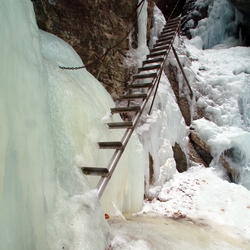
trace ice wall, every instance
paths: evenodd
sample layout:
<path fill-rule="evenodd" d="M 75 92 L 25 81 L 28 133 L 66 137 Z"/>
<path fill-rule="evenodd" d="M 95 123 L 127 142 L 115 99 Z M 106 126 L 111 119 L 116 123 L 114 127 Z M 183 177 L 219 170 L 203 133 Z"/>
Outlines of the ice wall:
<path fill-rule="evenodd" d="M 137 14 L 137 23 L 138 27 L 137 40 L 137 47 L 135 50 L 132 46 L 132 41 L 131 32 L 129 35 L 129 40 L 130 48 L 125 59 L 125 64 L 137 69 L 138 68 L 142 66 L 142 61 L 146 59 L 146 55 L 150 52 L 149 51 L 147 44 L 147 37 L 146 39 L 147 33 L 147 10 L 148 4 L 147 0 L 145 0 L 139 8 L 138 7 Z M 138 0 L 138 4 L 142 1 Z"/>
<path fill-rule="evenodd" d="M 28 0 L 21 1 L 16 0 L 6 1 L 0 0 L 0 56 L 1 60 L 0 75 L 0 111 L 1 115 L 0 128 L 0 249 L 22 249 L 26 250 L 43 249 L 105 249 L 108 231 L 108 226 L 105 220 L 95 191 L 91 191 L 90 185 L 77 166 L 106 166 L 112 152 L 100 151 L 97 146 L 97 141 L 118 140 L 122 134 L 118 131 L 108 131 L 104 121 L 119 120 L 119 117 L 110 117 L 109 108 L 115 105 L 112 100 L 100 83 L 84 69 L 77 71 L 63 71 L 57 65 L 68 66 L 77 66 L 83 64 L 72 48 L 60 39 L 44 32 L 39 32 L 36 24 L 32 3 Z M 113 179 L 104 195 L 103 208 L 108 213 L 113 201 L 124 212 L 139 210 L 142 205 L 144 178 L 144 154 L 138 139 L 134 136 L 117 170 Z"/>
<path fill-rule="evenodd" d="M 238 31 L 237 27 L 240 21 L 242 15 L 238 12 L 229 0 L 211 0 L 207 1 L 203 0 L 199 0 L 195 3 L 198 9 L 207 9 L 208 17 L 200 20 L 196 29 L 191 30 L 191 34 L 193 38 L 195 37 L 199 37 L 201 38 L 199 46 L 205 49 L 211 48 L 219 44 L 226 44 L 229 46 L 233 46 L 242 44 L 242 42 L 238 35 Z"/>
<path fill-rule="evenodd" d="M 150 49 L 152 49 L 154 44 L 155 44 L 158 37 L 163 29 L 163 28 L 166 23 L 165 17 L 163 15 L 160 9 L 155 5 L 154 4 L 153 21 L 153 27 L 151 31 L 150 37 L 150 41 L 149 45 Z"/>
<path fill-rule="evenodd" d="M 65 168 L 72 164 L 80 166 L 106 167 L 114 151 L 112 150 L 99 150 L 98 141 L 114 141 L 121 140 L 124 130 L 109 130 L 104 123 L 115 121 L 121 121 L 120 115 L 110 115 L 110 108 L 116 106 L 111 98 L 100 83 L 85 69 L 77 70 L 61 70 L 58 66 L 67 66 L 82 65 L 80 58 L 76 56 L 75 52 L 70 50 L 68 45 L 54 36 L 41 31 L 42 43 L 42 50 L 43 54 L 53 65 L 47 67 L 50 76 L 49 81 L 51 85 L 50 93 L 52 101 L 52 109 L 55 127 L 56 138 L 62 139 L 62 137 L 67 138 L 69 144 L 73 144 L 72 154 L 74 157 L 71 162 L 61 162 L 60 165 L 65 165 Z M 131 212 L 140 210 L 143 194 L 143 179 L 144 163 L 142 153 L 142 148 L 136 136 L 134 135 L 121 160 L 101 200 L 104 209 L 107 213 L 113 210 L 112 201 L 122 212 Z M 57 147 L 60 154 L 67 154 L 68 149 L 64 147 L 62 142 L 58 141 Z M 100 177 L 89 177 L 88 179 L 91 183 L 94 189 Z M 74 188 L 72 184 L 68 183 L 69 187 Z M 61 126 L 64 129 L 56 129 Z M 56 77 L 54 77 L 56 71 Z"/>
<path fill-rule="evenodd" d="M 46 234 L 46 215 L 51 212 L 54 202 L 56 185 L 53 167 L 55 160 L 53 156 L 53 143 L 50 136 L 48 96 L 44 80 L 46 76 L 41 57 L 38 31 L 35 22 L 31 1 L 8 1 L 0 0 L 0 41 L 1 45 L 0 52 L 1 63 L 0 72 L 0 133 L 1 137 L 0 142 L 0 249 L 48 249 Z M 45 181 L 49 185 L 44 185 Z"/>

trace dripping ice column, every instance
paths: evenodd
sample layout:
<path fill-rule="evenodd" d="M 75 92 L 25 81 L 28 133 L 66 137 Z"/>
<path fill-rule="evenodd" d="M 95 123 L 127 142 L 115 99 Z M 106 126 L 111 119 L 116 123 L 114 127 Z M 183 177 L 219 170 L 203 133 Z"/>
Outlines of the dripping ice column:
<path fill-rule="evenodd" d="M 53 151 L 49 127 L 49 115 L 48 99 L 46 89 L 46 76 L 42 62 L 40 51 L 39 37 L 31 1 L 25 0 L 20 1 L 16 0 L 8 1 L 0 0 L 0 42 L 1 46 L 0 51 L 1 64 L 0 73 L 0 151 L 0 249 L 18 249 L 23 250 L 48 249 L 46 234 L 46 215 L 51 209 L 51 204 L 55 195 L 52 168 L 54 162 L 52 153 Z"/>
<path fill-rule="evenodd" d="M 146 57 L 146 56 L 149 52 L 146 42 L 147 40 L 147 10 L 148 4 L 147 0 L 145 0 L 144 3 L 142 3 L 141 7 L 137 10 L 138 20 L 138 47 L 136 51 L 137 65 L 137 67 L 140 67 L 142 62 Z M 139 3 L 142 1 L 140 0 L 137 2 Z"/>

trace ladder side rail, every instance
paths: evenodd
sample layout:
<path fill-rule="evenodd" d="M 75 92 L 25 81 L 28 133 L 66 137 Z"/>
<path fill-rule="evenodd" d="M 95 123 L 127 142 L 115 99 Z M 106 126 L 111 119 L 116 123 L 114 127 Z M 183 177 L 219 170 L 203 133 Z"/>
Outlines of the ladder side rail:
<path fill-rule="evenodd" d="M 108 164 L 107 168 L 110 172 L 105 176 L 100 179 L 96 187 L 97 188 L 99 199 L 102 195 L 114 171 L 120 159 L 133 132 L 138 122 L 141 115 L 142 114 L 147 103 L 149 98 L 145 98 L 142 103 L 141 108 L 141 110 L 137 112 L 133 120 L 133 124 L 132 128 L 128 128 L 122 138 L 121 141 L 123 145 L 123 149 L 121 150 L 116 150 L 113 155 L 109 163 Z M 157 73 L 157 77 L 154 78 L 152 82 L 152 86 L 149 91 L 148 95 L 149 97 L 152 93 L 158 79 L 159 75 L 159 70 Z"/>
<path fill-rule="evenodd" d="M 171 47 L 173 43 L 176 36 L 176 33 L 180 25 L 180 20 L 178 24 L 178 26 L 177 24 L 175 35 L 174 35 L 169 48 L 166 52 L 166 55 L 164 55 L 164 59 L 161 64 L 161 69 L 157 71 L 157 75 L 156 76 L 152 81 L 152 86 L 149 90 L 148 94 L 148 98 L 144 99 L 141 105 L 141 110 L 137 112 L 136 113 L 134 118 L 132 122 L 133 124 L 132 128 L 128 128 L 124 134 L 121 141 L 124 147 L 120 150 L 115 150 L 115 151 L 111 159 L 108 164 L 107 168 L 109 171 L 107 175 L 102 177 L 101 178 L 98 183 L 96 187 L 98 194 L 98 195 L 100 199 L 108 183 L 111 178 L 114 171 L 120 159 L 133 132 L 140 118 L 153 91 L 155 87 L 156 86 L 160 76 L 161 76 L 162 70 L 167 58 Z"/>
<path fill-rule="evenodd" d="M 190 93 L 191 99 L 193 98 L 193 92 L 187 78 L 183 68 L 181 64 L 176 51 L 173 45 L 173 43 L 171 46 L 177 62 L 184 78 L 189 89 Z"/>
<path fill-rule="evenodd" d="M 160 74 L 160 78 L 163 70 L 163 67 L 170 51 L 170 48 L 174 48 L 173 47 L 173 43 L 175 39 L 176 35 L 176 34 L 178 31 L 180 27 L 180 19 L 179 22 L 176 28 L 175 33 L 175 34 L 171 40 L 170 45 L 170 47 L 166 52 L 166 56 L 165 54 L 164 59 L 161 65 L 160 72 L 161 70 Z M 159 77 L 157 84 L 156 91 L 155 91 L 153 99 L 151 105 L 150 109 L 148 114 L 150 115 L 153 105 L 157 92 L 158 87 L 160 80 L 160 79 Z M 191 89 L 191 93 L 192 95 L 192 91 Z M 177 17 L 180 18 L 180 16 Z"/>

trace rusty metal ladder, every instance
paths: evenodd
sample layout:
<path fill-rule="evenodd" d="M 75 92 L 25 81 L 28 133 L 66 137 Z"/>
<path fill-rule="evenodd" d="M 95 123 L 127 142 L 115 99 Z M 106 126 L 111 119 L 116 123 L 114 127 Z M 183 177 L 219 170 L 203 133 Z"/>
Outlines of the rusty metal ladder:
<path fill-rule="evenodd" d="M 173 42 L 180 28 L 180 15 L 178 17 L 167 21 L 167 22 L 156 43 L 150 53 L 142 64 L 142 67 L 138 69 L 138 74 L 133 75 L 133 82 L 126 87 L 129 89 L 147 89 L 147 93 L 134 93 L 123 96 L 119 99 L 128 101 L 128 106 L 122 107 L 111 108 L 111 114 L 120 113 L 134 112 L 135 114 L 132 121 L 117 122 L 111 123 L 107 123 L 108 129 L 126 129 L 121 141 L 99 142 L 99 149 L 116 149 L 106 168 L 92 167 L 83 167 L 81 168 L 84 174 L 89 175 L 96 175 L 101 177 L 96 187 L 100 199 L 121 157 L 132 134 L 142 114 L 150 96 L 154 95 L 155 97 L 163 69 L 164 64 L 168 56 L 169 52 L 172 48 L 180 67 L 182 68 L 175 50 L 174 51 Z M 130 105 L 130 100 L 141 99 L 141 105 Z M 151 79 L 147 83 L 144 82 L 145 79 Z M 154 97 L 150 109 L 151 110 L 154 101 Z M 143 73 L 150 70 L 151 73 Z M 192 94 L 191 87 L 190 90 Z M 143 80 L 143 82 L 139 81 Z"/>

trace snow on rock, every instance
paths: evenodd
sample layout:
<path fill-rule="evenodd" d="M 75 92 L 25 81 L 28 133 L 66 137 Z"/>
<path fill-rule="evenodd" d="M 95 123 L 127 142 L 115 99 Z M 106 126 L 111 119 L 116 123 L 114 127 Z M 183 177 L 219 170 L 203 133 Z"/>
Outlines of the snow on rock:
<path fill-rule="evenodd" d="M 225 181 L 216 175 L 216 171 L 212 168 L 204 168 L 200 166 L 192 167 L 186 172 L 182 173 L 176 173 L 171 181 L 165 183 L 158 196 L 151 201 L 145 201 L 144 208 L 140 214 L 156 215 L 160 215 L 177 219 L 188 217 L 192 219 L 202 219 L 207 223 L 211 223 L 215 222 L 236 229 L 236 233 L 242 237 L 250 240 L 250 192 L 242 186 Z M 233 233 L 229 231 L 228 234 Z"/>
<path fill-rule="evenodd" d="M 221 48 L 205 50 L 198 49 L 192 45 L 192 42 L 185 40 L 189 56 L 192 61 L 192 65 L 188 69 L 189 75 L 192 73 L 196 75 L 195 80 L 191 81 L 193 89 L 195 89 L 197 102 L 197 110 L 202 113 L 205 119 L 199 119 L 193 122 L 192 126 L 196 131 L 200 133 L 204 141 L 210 146 L 212 155 L 214 159 L 211 166 L 218 167 L 219 163 L 218 161 L 219 157 L 225 150 L 230 150 L 234 152 L 230 164 L 231 167 L 237 170 L 240 175 L 236 182 L 241 184 L 250 189 L 249 175 L 250 175 L 249 139 L 250 123 L 250 93 L 249 89 L 250 83 L 249 71 L 250 65 L 250 49 L 246 47 L 241 47 Z M 195 119 L 199 118 L 199 114 L 197 113 Z"/>

